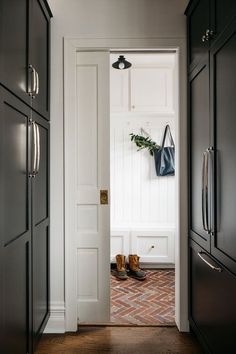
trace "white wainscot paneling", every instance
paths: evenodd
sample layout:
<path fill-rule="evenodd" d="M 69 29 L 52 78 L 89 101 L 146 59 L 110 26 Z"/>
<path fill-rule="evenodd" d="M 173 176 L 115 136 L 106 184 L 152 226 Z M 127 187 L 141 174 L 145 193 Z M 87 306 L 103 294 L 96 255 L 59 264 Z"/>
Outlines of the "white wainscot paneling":
<path fill-rule="evenodd" d="M 121 231 L 111 231 L 111 262 L 115 262 L 116 260 L 116 258 L 115 258 L 117 254 L 121 254 L 127 256 L 128 256 L 130 249 L 130 233 L 127 231 L 119 230 Z"/>
<path fill-rule="evenodd" d="M 130 141 L 130 133 L 140 134 L 140 128 L 142 127 L 149 133 L 153 140 L 160 144 L 166 123 L 170 124 L 173 137 L 175 132 L 174 126 L 173 117 L 166 118 L 154 116 L 152 117 L 140 116 L 129 118 L 125 117 L 112 116 L 111 125 L 111 221 L 112 229 L 120 229 L 124 228 L 135 229 L 137 227 L 174 229 L 175 217 L 175 177 L 171 176 L 165 177 L 157 177 L 155 171 L 154 158 L 146 151 L 137 151 L 136 145 Z"/>
<path fill-rule="evenodd" d="M 155 231 L 138 231 L 136 230 L 131 232 L 131 253 L 140 255 L 140 263 L 174 263 L 174 231 L 159 230 Z"/>

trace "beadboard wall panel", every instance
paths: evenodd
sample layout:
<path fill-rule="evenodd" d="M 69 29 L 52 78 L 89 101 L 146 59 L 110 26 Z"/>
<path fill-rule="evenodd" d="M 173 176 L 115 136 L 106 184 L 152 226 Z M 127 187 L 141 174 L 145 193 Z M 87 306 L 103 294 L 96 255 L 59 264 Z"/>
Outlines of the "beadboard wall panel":
<path fill-rule="evenodd" d="M 127 114 L 123 113 L 122 115 L 112 115 L 111 122 L 111 228 L 117 228 L 128 227 L 132 228 L 143 227 L 168 228 L 172 229 L 174 227 L 175 215 L 175 177 L 171 176 L 163 177 L 157 177 L 155 171 L 154 159 L 147 150 L 138 151 L 136 146 L 130 139 L 130 133 L 140 134 L 140 129 L 142 128 L 149 133 L 153 140 L 160 144 L 166 123 L 170 124 L 173 137 L 175 132 L 174 119 L 173 115 L 168 116 L 148 115 Z"/>

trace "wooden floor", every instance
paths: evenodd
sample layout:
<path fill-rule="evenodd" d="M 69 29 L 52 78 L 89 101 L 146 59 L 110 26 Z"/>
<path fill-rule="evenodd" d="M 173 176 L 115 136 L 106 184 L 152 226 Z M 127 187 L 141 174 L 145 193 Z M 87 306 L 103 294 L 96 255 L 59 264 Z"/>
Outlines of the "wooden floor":
<path fill-rule="evenodd" d="M 44 335 L 38 347 L 37 354 L 90 354 L 94 353 L 101 354 L 173 354 L 202 354 L 200 347 L 195 338 L 190 334 L 179 333 L 176 327 L 90 327 L 81 327 L 79 332 L 62 335 Z"/>

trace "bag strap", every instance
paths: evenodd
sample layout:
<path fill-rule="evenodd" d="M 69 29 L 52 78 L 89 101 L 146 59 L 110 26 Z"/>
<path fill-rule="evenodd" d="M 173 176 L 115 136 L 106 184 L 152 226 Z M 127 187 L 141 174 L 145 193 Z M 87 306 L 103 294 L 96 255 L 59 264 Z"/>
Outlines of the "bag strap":
<path fill-rule="evenodd" d="M 173 138 L 171 133 L 170 126 L 168 125 L 166 125 L 163 138 L 162 144 L 162 148 L 164 148 L 165 144 L 166 137 L 167 135 L 167 131 L 169 134 L 169 135 L 171 146 L 175 147 L 173 146 L 175 146 Z"/>

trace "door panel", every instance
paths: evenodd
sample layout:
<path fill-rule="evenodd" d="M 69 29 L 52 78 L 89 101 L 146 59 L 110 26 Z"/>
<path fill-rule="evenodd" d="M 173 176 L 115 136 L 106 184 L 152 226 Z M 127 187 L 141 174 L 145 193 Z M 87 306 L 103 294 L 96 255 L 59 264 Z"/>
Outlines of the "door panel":
<path fill-rule="evenodd" d="M 31 101 L 27 92 L 27 38 L 28 6 L 28 0 L 5 0 L 1 0 L 0 3 L 0 82 L 15 94 L 28 103 Z"/>
<path fill-rule="evenodd" d="M 2 190 L 2 201 L 4 206 L 3 213 L 4 244 L 6 245 L 26 232 L 29 227 L 28 210 L 28 202 L 29 198 L 28 193 L 28 178 L 27 173 L 28 163 L 27 159 L 28 153 L 27 149 L 28 135 L 28 117 L 23 112 L 19 112 L 17 107 L 12 107 L 5 101 L 2 107 L 1 127 L 2 129 L 2 143 L 5 147 L 5 150 L 2 156 L 2 166 L 5 166 L 2 170 L 2 180 L 4 187 Z M 14 222 L 11 221 L 14 216 Z"/>
<path fill-rule="evenodd" d="M 44 329 L 49 316 L 49 123 L 34 112 L 32 115 L 32 120 L 37 124 L 39 131 L 39 165 L 38 172 L 32 182 L 33 201 L 32 220 L 32 255 L 33 261 L 32 265 L 33 277 L 33 336 L 34 348 L 36 345 L 38 340 Z"/>
<path fill-rule="evenodd" d="M 231 28 L 214 50 L 211 57 L 212 63 L 212 74 L 215 77 L 213 82 L 215 94 L 214 110 L 215 132 L 215 145 L 216 149 L 215 160 L 215 203 L 215 229 L 214 238 L 212 238 L 212 254 L 222 261 L 227 267 L 236 273 L 236 244 L 235 240 L 236 226 L 235 212 L 236 208 L 236 193 L 235 184 L 236 166 L 234 162 L 236 153 L 235 137 L 236 125 L 235 117 L 236 103 L 235 97 L 236 77 L 236 69 L 235 65 L 236 59 L 236 21 Z"/>
<path fill-rule="evenodd" d="M 202 173 L 203 155 L 210 144 L 210 135 L 209 100 L 209 68 L 206 63 L 201 69 L 193 74 L 190 83 L 190 98 L 191 102 L 190 121 L 190 193 L 191 197 L 190 204 L 190 236 L 203 247 L 208 250 L 210 249 L 210 239 L 208 233 L 203 229 L 202 210 Z"/>
<path fill-rule="evenodd" d="M 36 337 L 42 332 L 42 327 L 47 316 L 49 312 L 49 280 L 48 276 L 49 256 L 49 229 L 47 223 L 42 223 L 34 228 L 33 243 L 33 290 L 33 310 L 34 308 L 33 317 L 33 332 Z"/>
<path fill-rule="evenodd" d="M 192 241 L 190 251 L 190 261 L 191 273 L 190 289 L 191 293 L 190 316 L 191 324 L 198 327 L 198 332 L 203 338 L 208 347 L 208 352 L 216 354 L 220 354 L 224 353 L 231 354 L 235 353 L 235 338 L 236 316 L 235 298 L 236 296 L 236 278 L 229 272 L 219 264 L 208 254 L 196 244 Z M 198 255 L 199 251 L 202 257 L 213 266 L 222 268 L 222 273 L 212 269 Z"/>
<path fill-rule="evenodd" d="M 30 344 L 29 339 L 29 328 L 30 324 L 29 311 L 29 305 L 28 301 L 29 297 L 29 279 L 30 275 L 29 254 L 29 242 L 27 242 L 27 237 L 24 236 L 18 239 L 6 247 L 5 246 L 3 260 L 4 266 L 3 270 L 4 274 L 2 286 L 4 290 L 3 301 L 4 305 L 3 308 L 3 317 L 4 321 L 3 332 L 3 346 L 0 348 L 4 348 L 3 353 L 6 354 L 20 354 L 29 352 L 29 348 Z"/>
<path fill-rule="evenodd" d="M 30 352 L 30 279 L 31 275 L 30 270 L 31 225 L 30 200 L 31 202 L 29 179 L 29 166 L 28 162 L 29 150 L 29 123 L 30 109 L 8 92 L 1 88 L 0 93 L 0 189 L 1 196 L 0 201 L 0 267 L 1 287 L 0 291 L 1 303 L 1 310 L 0 349 L 4 348 L 4 354 L 10 354 L 14 353 L 19 354 Z"/>
<path fill-rule="evenodd" d="M 50 17 L 45 6 L 44 1 L 40 0 L 30 0 L 30 27 L 29 50 L 29 64 L 33 65 L 38 74 L 39 78 L 39 92 L 36 96 L 32 101 L 32 105 L 34 109 L 46 118 L 49 119 L 49 99 L 50 95 L 49 84 L 49 67 L 50 63 L 49 59 L 50 41 L 50 27 L 49 20 L 50 22 Z"/>

